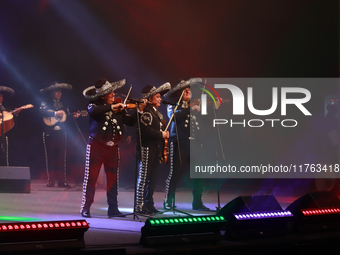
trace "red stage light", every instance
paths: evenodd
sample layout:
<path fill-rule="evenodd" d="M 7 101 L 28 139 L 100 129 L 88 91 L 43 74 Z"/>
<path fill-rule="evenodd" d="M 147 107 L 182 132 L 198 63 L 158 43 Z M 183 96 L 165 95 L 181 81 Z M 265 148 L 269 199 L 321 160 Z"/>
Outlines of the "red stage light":
<path fill-rule="evenodd" d="M 13 225 L 13 223 L 4 223 L 0 224 L 0 232 L 4 231 L 13 230 L 21 231 L 24 230 L 36 229 L 37 230 L 45 229 L 62 228 L 70 228 L 68 229 L 77 228 L 89 228 L 89 224 L 85 221 L 67 222 L 63 222 L 59 221 L 57 222 L 37 222 L 29 224 L 30 223 L 22 224 L 17 224 Z"/>
<path fill-rule="evenodd" d="M 302 212 L 304 216 L 324 215 L 333 214 L 340 214 L 340 208 L 320 208 L 318 209 L 301 209 L 301 213 Z"/>
<path fill-rule="evenodd" d="M 77 221 L 58 221 L 14 223 L 0 223 L 0 253 L 10 251 L 25 251 L 31 249 L 64 249 L 63 245 L 68 248 L 80 249 L 85 247 L 84 237 L 84 233 L 88 230 L 89 226 L 85 220 L 81 220 Z"/>

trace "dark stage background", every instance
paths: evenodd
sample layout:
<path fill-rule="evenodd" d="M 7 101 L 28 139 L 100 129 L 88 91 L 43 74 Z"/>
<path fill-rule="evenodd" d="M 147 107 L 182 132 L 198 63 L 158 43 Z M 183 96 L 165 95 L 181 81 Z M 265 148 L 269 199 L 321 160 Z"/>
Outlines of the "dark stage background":
<path fill-rule="evenodd" d="M 12 166 L 30 166 L 32 179 L 45 178 L 45 166 L 42 139 L 42 119 L 37 115 L 41 99 L 38 91 L 56 81 L 73 84 L 73 91 L 68 95 L 70 111 L 85 110 L 86 102 L 81 92 L 100 78 L 107 78 L 110 82 L 125 78 L 128 84 L 118 92 L 126 93 L 130 84 L 134 85 L 130 96 L 139 97 L 141 89 L 148 84 L 158 86 L 166 82 L 176 85 L 180 78 L 205 77 L 338 77 L 339 66 L 338 13 L 338 1 L 281 1 L 263 0 L 259 1 L 245 0 L 233 1 L 229 0 L 215 1 L 198 0 L 172 1 L 143 0 L 135 1 L 123 0 L 0 0 L 0 85 L 12 87 L 16 93 L 7 104 L 13 108 L 30 103 L 36 107 L 21 112 L 13 129 L 8 132 L 10 143 L 10 162 Z M 68 157 L 70 178 L 77 181 L 82 179 L 85 145 L 76 126 L 71 122 L 69 134 L 69 152 Z M 121 185 L 133 185 L 135 136 L 134 129 L 128 129 L 134 139 L 132 144 L 121 146 L 122 157 L 120 179 Z M 86 139 L 89 126 L 85 117 L 76 120 L 82 134 Z M 159 184 L 162 188 L 168 166 L 162 166 L 160 172 Z M 240 180 L 240 184 L 248 181 Z"/>

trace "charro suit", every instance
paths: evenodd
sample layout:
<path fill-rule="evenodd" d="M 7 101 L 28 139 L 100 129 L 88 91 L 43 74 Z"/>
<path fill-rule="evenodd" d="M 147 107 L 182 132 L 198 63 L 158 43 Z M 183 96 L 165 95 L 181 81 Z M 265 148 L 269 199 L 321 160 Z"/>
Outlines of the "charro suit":
<path fill-rule="evenodd" d="M 125 109 L 117 113 L 112 112 L 111 105 L 106 105 L 100 102 L 89 102 L 87 108 L 89 115 L 90 130 L 86 153 L 85 176 L 84 174 L 83 193 L 81 211 L 88 211 L 94 200 L 95 190 L 95 186 L 97 181 L 101 166 L 104 165 L 104 169 L 107 181 L 107 201 L 109 206 L 108 213 L 110 215 L 118 214 L 118 200 L 117 202 L 118 190 L 119 162 L 119 148 L 118 143 L 121 139 L 123 135 L 124 124 L 132 126 L 136 123 L 136 111 L 130 116 Z"/>
<path fill-rule="evenodd" d="M 66 186 L 66 180 L 67 172 L 66 174 L 67 158 L 67 135 L 65 127 L 66 123 L 56 122 L 53 126 L 44 125 L 43 132 L 43 140 L 45 152 L 46 170 L 48 182 L 48 186 L 54 186 L 54 181 L 58 181 L 58 186 Z M 56 101 L 50 99 L 42 102 L 40 107 L 39 112 L 42 117 L 55 117 L 55 111 L 62 110 L 67 112 L 67 108 L 60 100 Z"/>
<path fill-rule="evenodd" d="M 190 141 L 196 148 L 202 148 L 201 144 L 199 140 L 200 136 L 200 130 L 198 117 L 193 110 L 191 112 L 187 102 L 181 102 L 174 116 L 174 120 L 171 124 L 170 129 L 170 136 L 171 140 L 170 145 L 170 169 L 166 184 L 164 205 L 171 207 L 174 199 L 177 186 L 180 180 L 185 174 L 189 176 L 190 162 Z M 195 179 L 192 181 L 193 187 L 193 209 L 202 208 L 203 206 L 202 200 L 203 184 L 202 179 Z M 168 115 L 169 119 L 173 113 L 174 106 L 168 105 Z M 197 151 L 203 151 L 198 149 L 197 149 Z"/>
<path fill-rule="evenodd" d="M 163 141 L 162 130 L 162 123 L 163 117 L 159 110 L 158 110 L 151 105 L 147 105 L 144 109 L 143 113 L 140 117 L 140 121 L 141 139 L 142 143 L 141 147 L 141 151 L 138 152 L 140 157 L 139 166 L 139 171 L 137 183 L 136 200 L 136 206 L 135 210 L 138 212 L 145 211 L 145 207 L 149 211 L 154 211 L 153 193 L 154 193 L 157 175 L 157 168 L 159 161 L 159 148 Z"/>

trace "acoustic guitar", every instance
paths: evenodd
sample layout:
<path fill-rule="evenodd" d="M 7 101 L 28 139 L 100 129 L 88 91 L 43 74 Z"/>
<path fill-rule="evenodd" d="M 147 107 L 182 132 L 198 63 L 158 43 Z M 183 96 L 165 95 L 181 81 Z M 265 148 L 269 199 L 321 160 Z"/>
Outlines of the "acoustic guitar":
<path fill-rule="evenodd" d="M 0 114 L 0 137 L 3 131 L 3 133 L 4 133 L 8 132 L 12 127 L 13 129 L 14 124 L 13 113 L 15 113 L 20 110 L 26 109 L 33 108 L 33 106 L 32 104 L 28 104 L 24 106 L 22 106 L 12 111 L 8 112 L 7 111 L 3 111 L 3 118 L 1 112 Z M 2 121 L 4 121 L 4 125 L 2 127 Z"/>
<path fill-rule="evenodd" d="M 62 118 L 56 117 L 43 117 L 43 119 L 44 123 L 48 126 L 52 126 L 58 123 L 59 122 L 65 122 L 67 118 L 68 115 L 73 115 L 77 113 L 70 113 L 66 114 L 63 110 L 64 114 Z M 80 115 L 81 116 L 87 116 L 88 114 L 87 110 L 83 110 L 78 112 Z M 54 112 L 54 110 L 53 110 L 49 110 L 47 111 Z M 60 111 L 62 111 L 61 109 Z"/>

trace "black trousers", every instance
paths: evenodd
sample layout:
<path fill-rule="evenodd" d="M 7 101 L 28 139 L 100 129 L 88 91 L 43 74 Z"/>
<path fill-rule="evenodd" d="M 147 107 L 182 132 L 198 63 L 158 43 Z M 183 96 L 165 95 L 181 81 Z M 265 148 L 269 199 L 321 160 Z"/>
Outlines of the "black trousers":
<path fill-rule="evenodd" d="M 90 141 L 87 146 L 85 168 L 84 180 L 83 185 L 83 192 L 81 210 L 89 210 L 91 205 L 94 201 L 96 183 L 100 172 L 101 167 L 103 164 L 106 176 L 107 186 L 107 202 L 109 206 L 113 208 L 118 206 L 118 184 L 119 162 L 119 149 L 118 145 L 110 146 L 94 141 Z"/>
<path fill-rule="evenodd" d="M 159 148 L 154 146 L 146 147 L 142 146 L 140 156 L 139 165 L 139 169 L 137 182 L 136 193 L 136 206 L 135 211 L 141 211 L 145 207 L 152 209 L 154 203 L 153 196 L 155 189 L 157 178 L 157 169 L 159 162 Z"/>
<path fill-rule="evenodd" d="M 166 182 L 165 195 L 165 202 L 172 205 L 172 201 L 174 198 L 176 189 L 181 179 L 181 178 L 185 177 L 189 178 L 190 174 L 190 139 L 181 139 L 179 145 L 177 140 L 171 141 L 170 146 L 170 169 L 168 177 Z M 193 192 L 193 204 L 201 204 L 201 200 L 203 191 L 203 186 L 204 184 L 202 179 L 192 179 L 188 185 L 192 186 Z"/>
<path fill-rule="evenodd" d="M 46 169 L 47 177 L 48 181 L 54 182 L 56 179 L 60 182 L 66 182 L 66 161 L 67 139 L 67 135 L 65 131 L 59 130 L 55 130 L 43 133 L 43 138 L 45 153 Z"/>
<path fill-rule="evenodd" d="M 0 156 L 0 166 L 9 166 L 9 149 L 8 136 L 5 135 L 0 137 L 1 141 Z"/>

